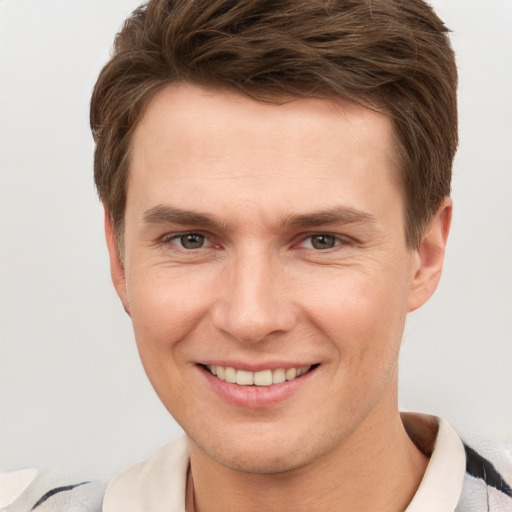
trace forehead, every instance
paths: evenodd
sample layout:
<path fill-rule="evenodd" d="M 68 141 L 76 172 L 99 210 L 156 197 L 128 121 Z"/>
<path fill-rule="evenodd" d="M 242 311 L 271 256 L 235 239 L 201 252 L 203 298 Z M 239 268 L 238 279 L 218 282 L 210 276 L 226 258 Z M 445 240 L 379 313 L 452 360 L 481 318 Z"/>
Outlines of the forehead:
<path fill-rule="evenodd" d="M 137 196 L 138 201 L 167 203 L 178 201 L 188 208 L 207 199 L 212 207 L 222 199 L 236 198 L 247 203 L 277 199 L 283 204 L 310 203 L 311 208 L 319 208 L 328 195 L 338 196 L 349 203 L 358 195 L 371 202 L 379 196 L 383 183 L 396 188 L 396 168 L 393 131 L 390 120 L 384 115 L 342 100 L 297 99 L 278 104 L 261 103 L 230 91 L 209 90 L 186 84 L 171 85 L 158 93 L 149 103 L 132 139 L 128 204 Z M 339 187 L 338 194 L 333 193 L 333 187 Z"/>
<path fill-rule="evenodd" d="M 207 148 L 207 141 L 212 139 L 212 131 L 217 139 L 222 137 L 233 140 L 240 139 L 245 135 L 251 135 L 251 146 L 271 150 L 276 146 L 282 147 L 283 143 L 292 142 L 291 137 L 286 138 L 287 133 L 294 137 L 300 130 L 312 143 L 294 150 L 298 157 L 306 156 L 311 148 L 325 151 L 339 136 L 339 130 L 343 129 L 347 138 L 362 141 L 362 136 L 366 135 L 375 147 L 381 141 L 382 157 L 390 159 L 390 163 L 394 163 L 395 155 L 389 140 L 393 133 L 390 119 L 385 115 L 340 98 L 336 99 L 292 98 L 273 103 L 260 102 L 227 89 L 208 89 L 185 83 L 181 83 L 168 86 L 151 98 L 137 127 L 132 142 L 132 149 L 151 139 L 187 149 L 209 149 L 209 156 L 215 156 L 214 151 L 216 147 L 218 156 L 223 149 L 214 143 Z M 275 130 L 280 131 L 282 138 L 276 139 L 265 136 Z M 173 140 L 166 139 L 174 126 Z M 197 148 L 191 147 L 193 143 L 201 145 Z"/>

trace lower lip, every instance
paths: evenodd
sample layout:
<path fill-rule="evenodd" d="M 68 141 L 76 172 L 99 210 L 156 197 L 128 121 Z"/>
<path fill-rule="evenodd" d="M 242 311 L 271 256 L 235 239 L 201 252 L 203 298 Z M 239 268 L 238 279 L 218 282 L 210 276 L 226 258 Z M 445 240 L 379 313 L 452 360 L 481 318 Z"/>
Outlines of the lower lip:
<path fill-rule="evenodd" d="M 229 403 L 235 406 L 250 409 L 260 409 L 273 407 L 278 405 L 288 399 L 307 383 L 315 372 L 316 369 L 310 371 L 295 379 L 278 384 L 273 384 L 269 386 L 244 386 L 224 381 L 213 375 L 205 368 L 199 366 L 199 368 L 209 386 L 216 394 Z"/>

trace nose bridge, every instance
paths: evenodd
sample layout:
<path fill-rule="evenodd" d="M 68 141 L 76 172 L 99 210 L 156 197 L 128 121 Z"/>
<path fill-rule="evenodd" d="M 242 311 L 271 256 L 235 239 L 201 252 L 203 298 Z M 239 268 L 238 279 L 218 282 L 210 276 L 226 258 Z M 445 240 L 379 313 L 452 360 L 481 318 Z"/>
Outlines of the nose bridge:
<path fill-rule="evenodd" d="M 295 321 L 292 305 L 287 300 L 283 289 L 284 279 L 284 273 L 278 260 L 270 251 L 252 246 L 248 246 L 239 250 L 229 265 L 225 278 L 220 285 L 223 289 L 214 315 L 216 326 L 241 341 L 256 342 L 274 333 L 287 331 L 292 327 Z"/>

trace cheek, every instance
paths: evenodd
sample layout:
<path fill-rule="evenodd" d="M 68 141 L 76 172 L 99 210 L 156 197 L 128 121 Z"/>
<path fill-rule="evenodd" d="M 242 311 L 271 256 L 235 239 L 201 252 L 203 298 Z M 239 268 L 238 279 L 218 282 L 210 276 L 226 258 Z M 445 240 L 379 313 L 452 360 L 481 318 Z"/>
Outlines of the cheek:
<path fill-rule="evenodd" d="M 309 296 L 309 308 L 307 312 L 310 320 L 335 346 L 340 358 L 346 361 L 350 361 L 355 365 L 361 365 L 371 359 L 378 365 L 387 365 L 390 359 L 396 356 L 399 347 L 405 321 L 407 287 L 401 273 L 391 272 L 380 272 L 379 275 L 345 269 L 327 279 L 311 280 L 303 296 Z M 403 286 L 396 285 L 403 281 Z"/>
<path fill-rule="evenodd" d="M 396 379 L 399 350 L 405 319 L 405 309 L 403 295 L 393 291 L 393 286 L 377 286 L 375 278 L 360 275 L 351 279 L 347 277 L 338 280 L 339 286 L 331 293 L 322 298 L 322 307 L 315 307 L 315 316 L 310 317 L 316 328 L 322 331 L 323 338 L 330 343 L 334 357 L 330 360 L 332 405 L 345 412 L 339 415 L 340 427 L 346 428 L 346 418 L 355 417 L 362 417 L 376 405 L 384 394 L 389 398 L 393 395 Z"/>
<path fill-rule="evenodd" d="M 180 275 L 175 271 L 162 268 L 154 271 L 138 273 L 134 272 L 127 281 L 127 285 L 131 316 L 137 342 L 142 359 L 150 357 L 158 357 L 161 352 L 176 348 L 177 345 L 198 327 L 202 318 L 209 308 L 209 298 L 207 280 L 201 274 Z"/>
<path fill-rule="evenodd" d="M 195 334 L 200 328 L 204 312 L 208 310 L 205 291 L 201 289 L 199 280 L 192 277 L 188 279 L 169 278 L 169 272 L 156 272 L 143 275 L 133 274 L 128 287 L 131 315 L 138 351 L 146 374 L 155 391 L 169 412 L 174 415 L 188 406 L 186 399 L 189 395 L 191 386 L 188 368 L 190 361 L 187 348 Z M 203 289 L 205 280 L 201 280 Z"/>

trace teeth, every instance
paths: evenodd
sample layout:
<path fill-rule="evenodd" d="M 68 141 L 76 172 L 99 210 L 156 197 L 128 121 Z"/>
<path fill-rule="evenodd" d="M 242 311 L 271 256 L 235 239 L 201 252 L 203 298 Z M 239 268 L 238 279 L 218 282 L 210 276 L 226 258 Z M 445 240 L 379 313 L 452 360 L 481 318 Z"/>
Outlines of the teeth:
<path fill-rule="evenodd" d="M 277 369 L 272 372 L 272 382 L 273 384 L 277 384 L 285 382 L 286 379 L 285 374 L 285 370 L 283 369 Z"/>
<path fill-rule="evenodd" d="M 255 386 L 269 386 L 273 384 L 278 384 L 295 379 L 306 373 L 311 367 L 310 365 L 297 368 L 290 368 L 286 369 L 280 368 L 272 370 L 269 369 L 256 372 L 252 372 L 243 370 L 237 370 L 232 367 L 213 366 L 208 366 L 209 371 L 220 379 L 230 383 L 235 383 L 239 385 L 246 386 L 254 385 Z"/>
<path fill-rule="evenodd" d="M 262 370 L 264 371 L 259 371 L 254 373 L 254 385 L 259 386 L 268 386 L 272 384 L 272 371 L 270 370 Z"/>
<path fill-rule="evenodd" d="M 225 370 L 225 378 L 226 382 L 232 383 L 236 383 L 237 379 L 237 371 L 233 368 L 228 366 Z"/>
<path fill-rule="evenodd" d="M 293 368 L 290 368 L 286 370 L 285 376 L 286 380 L 293 380 L 297 375 L 297 369 Z"/>
<path fill-rule="evenodd" d="M 238 370 L 237 372 L 237 376 L 236 380 L 237 384 L 242 385 L 253 385 L 254 381 L 254 376 L 253 372 L 246 371 L 242 370 Z"/>
<path fill-rule="evenodd" d="M 309 370 L 310 366 L 306 366 L 299 368 L 297 371 L 297 377 L 301 376 Z"/>

